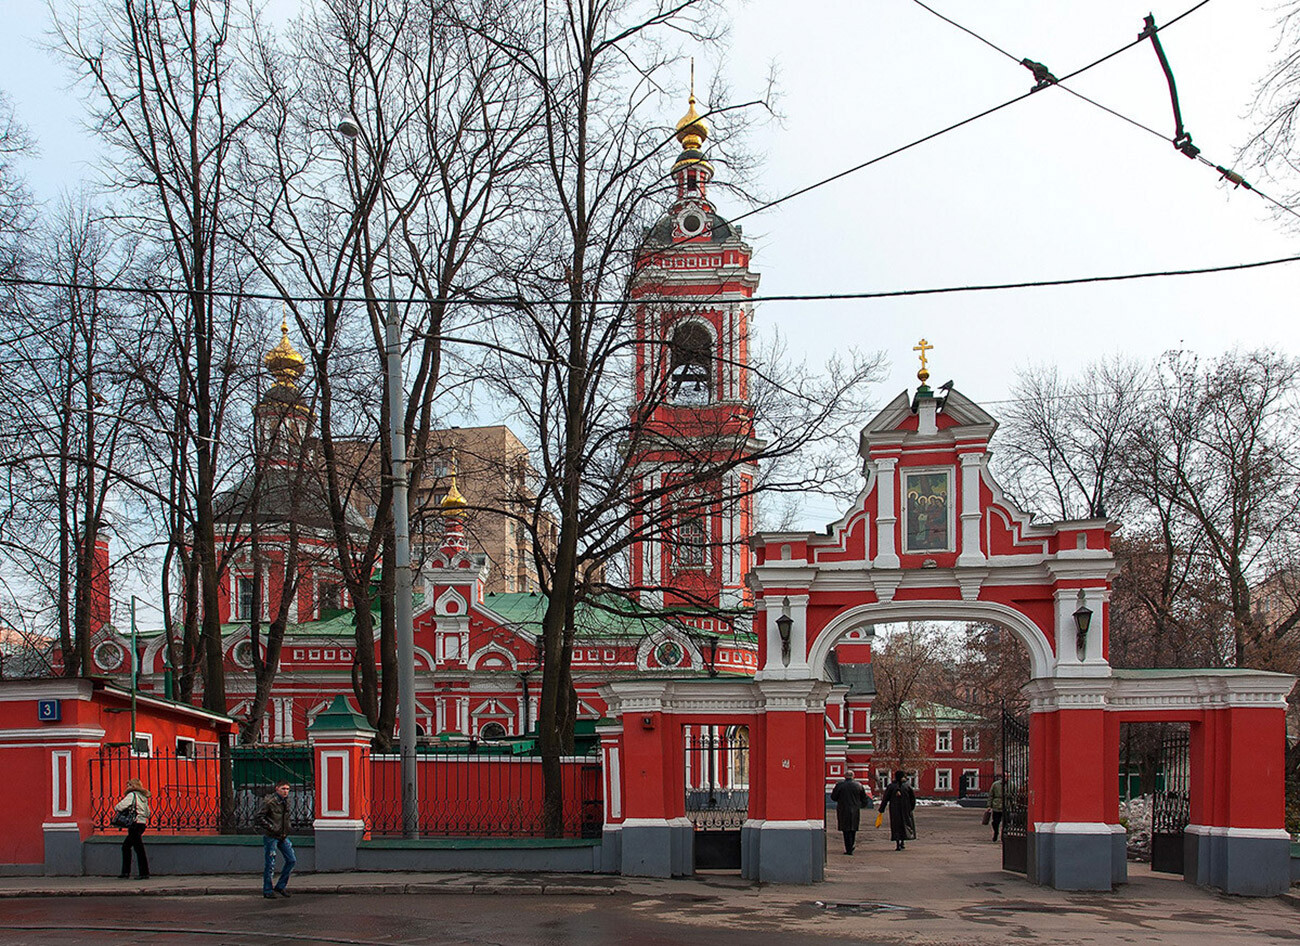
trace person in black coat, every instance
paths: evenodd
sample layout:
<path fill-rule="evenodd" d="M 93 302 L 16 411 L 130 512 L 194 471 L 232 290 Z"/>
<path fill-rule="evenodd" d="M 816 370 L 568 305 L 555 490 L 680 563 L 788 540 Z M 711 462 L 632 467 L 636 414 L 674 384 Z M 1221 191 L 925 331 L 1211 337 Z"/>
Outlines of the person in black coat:
<path fill-rule="evenodd" d="M 899 770 L 894 773 L 894 780 L 887 788 L 882 797 L 880 811 L 884 812 L 888 808 L 890 823 L 891 837 L 896 843 L 896 850 L 904 850 L 906 840 L 915 840 L 916 834 L 913 812 L 916 802 L 915 794 L 911 786 L 905 779 L 905 773 Z"/>
<path fill-rule="evenodd" d="M 845 778 L 835 785 L 831 794 L 831 800 L 836 803 L 837 817 L 837 827 L 843 834 L 846 855 L 853 855 L 856 834 L 859 829 L 861 809 L 872 807 L 871 800 L 862 784 L 856 781 L 852 771 L 846 771 Z"/>

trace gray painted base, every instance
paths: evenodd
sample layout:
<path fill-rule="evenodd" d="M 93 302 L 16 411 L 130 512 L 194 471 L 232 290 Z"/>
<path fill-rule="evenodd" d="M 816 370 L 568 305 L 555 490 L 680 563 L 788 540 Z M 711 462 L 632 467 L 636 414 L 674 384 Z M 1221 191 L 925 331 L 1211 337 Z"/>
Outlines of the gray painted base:
<path fill-rule="evenodd" d="M 44 873 L 48 876 L 78 876 L 83 873 L 82 852 L 82 843 L 78 826 L 74 825 L 44 826 Z M 120 869 L 120 862 L 116 867 Z"/>
<path fill-rule="evenodd" d="M 263 868 L 264 852 L 261 836 L 204 837 L 200 838 L 158 835 L 150 836 L 147 831 L 144 837 L 151 875 L 172 876 L 209 874 L 251 874 L 260 879 Z M 97 836 L 89 839 L 83 847 L 84 873 L 88 876 L 117 876 L 121 865 L 121 836 Z M 297 860 L 296 871 L 316 871 L 316 855 L 313 837 L 309 836 L 291 837 Z"/>
<path fill-rule="evenodd" d="M 1251 838 L 1196 834 L 1184 833 L 1184 879 L 1191 883 L 1214 886 L 1229 894 L 1249 896 L 1274 896 L 1288 892 L 1292 879 L 1292 865 L 1289 839 Z"/>
<path fill-rule="evenodd" d="M 421 841 L 381 841 L 363 842 L 356 850 L 357 871 L 432 871 L 536 872 L 591 873 L 600 872 L 603 844 L 597 841 L 578 844 L 561 842 L 553 846 L 534 843 L 525 846 L 462 844 L 437 840 Z"/>
<path fill-rule="evenodd" d="M 1053 887 L 1059 890 L 1111 890 L 1118 876 L 1126 879 L 1127 870 L 1124 860 L 1124 846 L 1115 842 L 1117 835 L 1105 834 L 1044 833 L 1031 831 L 1028 835 L 1027 852 L 1027 877 L 1031 882 Z"/>
<path fill-rule="evenodd" d="M 751 822 L 741 828 L 742 876 L 748 879 L 774 883 L 808 884 L 824 880 L 825 866 L 826 832 L 823 826 L 804 826 L 770 825 L 763 822 Z"/>
<path fill-rule="evenodd" d="M 44 863 L 36 863 L 34 864 L 0 864 L 0 876 L 39 876 L 45 874 L 45 867 Z"/>
<path fill-rule="evenodd" d="M 694 846 L 693 827 L 687 819 L 676 819 L 654 824 L 624 824 L 621 829 L 620 873 L 626 876 L 660 877 L 689 876 L 694 872 Z"/>
<path fill-rule="evenodd" d="M 357 851 L 364 835 L 364 829 L 356 828 L 318 828 L 314 832 L 315 839 L 316 871 L 327 872 L 355 870 L 357 866 Z"/>
<path fill-rule="evenodd" d="M 622 832 L 620 827 L 605 827 L 602 837 L 599 873 L 618 874 L 621 868 L 622 850 Z"/>

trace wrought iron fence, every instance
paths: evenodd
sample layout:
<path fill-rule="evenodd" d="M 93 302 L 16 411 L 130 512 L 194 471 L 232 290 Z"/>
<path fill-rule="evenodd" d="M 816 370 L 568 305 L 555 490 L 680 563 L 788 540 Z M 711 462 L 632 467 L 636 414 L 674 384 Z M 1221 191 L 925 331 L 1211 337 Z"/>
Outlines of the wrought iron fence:
<path fill-rule="evenodd" d="M 117 803 L 125 796 L 129 779 L 138 779 L 150 793 L 148 823 L 150 832 L 178 834 L 257 833 L 256 818 L 266 797 L 273 791 L 276 780 L 290 781 L 289 805 L 292 828 L 297 831 L 310 830 L 314 811 L 314 773 L 309 748 L 260 746 L 222 750 L 218 745 L 196 745 L 181 752 L 137 754 L 128 746 L 104 746 L 89 763 L 92 823 L 97 830 L 109 830 Z"/>
<path fill-rule="evenodd" d="M 684 733 L 686 790 L 685 803 L 686 814 L 697 830 L 738 829 L 747 821 L 749 794 L 749 748 L 747 727 L 711 727 L 690 728 Z"/>
<path fill-rule="evenodd" d="M 1004 870 L 1026 873 L 1028 861 L 1028 813 L 1029 759 L 1029 722 L 1004 710 L 1002 716 L 1002 770 L 1004 813 L 1002 824 L 1002 865 Z"/>
<path fill-rule="evenodd" d="M 1161 740 L 1158 771 L 1163 775 L 1163 786 L 1156 791 L 1153 798 L 1151 836 L 1152 870 L 1161 872 L 1184 873 L 1184 831 L 1190 820 L 1190 797 L 1191 783 L 1190 760 L 1190 728 L 1185 724 L 1176 724 L 1174 730 Z"/>
<path fill-rule="evenodd" d="M 541 759 L 535 755 L 514 754 L 508 751 L 416 751 L 416 762 L 420 835 L 425 836 L 472 837 L 542 837 L 546 834 L 543 812 L 543 781 Z M 598 756 L 564 758 L 561 763 L 562 807 L 562 835 L 569 838 L 599 838 L 603 823 L 602 780 Z M 370 777 L 370 831 L 377 836 L 402 834 L 401 759 L 399 753 L 369 753 L 365 767 Z"/>

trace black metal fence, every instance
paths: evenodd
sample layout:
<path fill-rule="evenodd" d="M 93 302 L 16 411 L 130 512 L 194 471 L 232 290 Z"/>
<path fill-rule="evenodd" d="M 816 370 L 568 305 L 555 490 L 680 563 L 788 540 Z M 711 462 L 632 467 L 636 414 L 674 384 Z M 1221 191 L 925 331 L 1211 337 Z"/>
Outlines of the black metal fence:
<path fill-rule="evenodd" d="M 1154 872 L 1184 873 L 1184 831 L 1190 820 L 1190 729 L 1184 723 L 1162 739 L 1159 758 L 1159 769 L 1163 775 L 1163 786 L 1154 793 L 1152 806 L 1151 851 L 1151 865 Z"/>
<path fill-rule="evenodd" d="M 137 778 L 149 792 L 149 831 L 156 833 L 185 834 L 257 833 L 256 818 L 266 797 L 282 779 L 290 782 L 289 804 L 292 828 L 296 831 L 310 830 L 314 811 L 314 771 L 309 748 L 264 746 L 225 748 L 215 745 L 191 745 L 181 752 L 136 754 L 127 746 L 105 746 L 89 763 L 92 823 L 97 830 L 110 830 L 117 803 L 127 794 L 126 782 Z"/>
<path fill-rule="evenodd" d="M 698 830 L 718 830 L 739 829 L 748 818 L 749 786 L 749 748 L 748 733 L 745 728 L 717 727 L 703 727 L 684 733 L 685 759 L 685 807 L 687 816 Z"/>
<path fill-rule="evenodd" d="M 1029 725 L 1027 721 L 1004 710 L 1002 718 L 1002 760 L 1004 813 L 1002 825 L 1002 869 L 1023 873 L 1027 873 L 1028 838 Z"/>
<path fill-rule="evenodd" d="M 507 747 L 503 750 L 469 751 L 416 751 L 420 836 L 471 837 L 542 837 L 547 834 L 543 814 L 543 776 L 540 756 L 515 754 Z M 569 838 L 597 838 L 601 833 L 603 822 L 602 781 L 599 756 L 565 758 L 561 762 L 562 808 L 562 836 Z M 398 753 L 370 753 L 364 763 L 370 775 L 370 815 L 368 826 L 373 835 L 402 835 L 401 758 Z"/>

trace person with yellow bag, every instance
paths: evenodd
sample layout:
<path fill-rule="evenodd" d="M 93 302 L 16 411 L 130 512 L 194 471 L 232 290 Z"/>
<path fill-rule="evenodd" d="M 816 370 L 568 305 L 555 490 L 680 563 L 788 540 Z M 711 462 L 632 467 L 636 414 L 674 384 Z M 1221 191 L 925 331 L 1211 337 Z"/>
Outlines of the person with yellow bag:
<path fill-rule="evenodd" d="M 904 850 L 906 840 L 915 840 L 916 832 L 913 812 L 916 804 L 915 792 L 905 778 L 905 773 L 901 770 L 894 772 L 894 781 L 890 783 L 882 797 L 880 809 L 881 814 L 877 819 L 877 827 L 882 823 L 884 810 L 888 809 L 890 818 L 891 838 L 896 844 L 896 851 Z"/>

